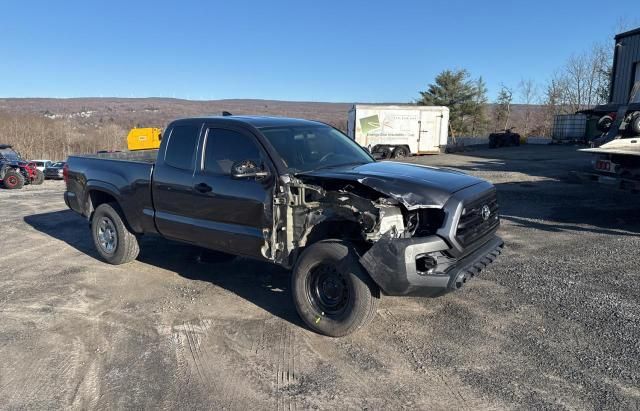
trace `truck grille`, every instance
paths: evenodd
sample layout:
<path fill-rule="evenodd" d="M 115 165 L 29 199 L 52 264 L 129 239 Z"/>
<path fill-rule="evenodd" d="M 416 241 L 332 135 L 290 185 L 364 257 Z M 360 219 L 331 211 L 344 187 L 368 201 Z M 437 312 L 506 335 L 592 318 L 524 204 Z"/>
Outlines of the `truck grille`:
<path fill-rule="evenodd" d="M 478 199 L 466 204 L 460 217 L 456 233 L 456 239 L 463 247 L 471 244 L 488 233 L 496 229 L 499 224 L 498 205 L 495 191 L 494 191 Z M 485 212 L 488 208 L 489 213 Z"/>

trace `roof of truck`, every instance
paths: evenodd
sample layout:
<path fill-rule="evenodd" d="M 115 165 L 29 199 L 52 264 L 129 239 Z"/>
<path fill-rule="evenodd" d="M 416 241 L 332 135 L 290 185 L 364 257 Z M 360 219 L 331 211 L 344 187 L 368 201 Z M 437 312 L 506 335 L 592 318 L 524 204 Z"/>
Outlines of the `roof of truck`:
<path fill-rule="evenodd" d="M 229 116 L 208 116 L 188 118 L 177 120 L 178 121 L 199 121 L 204 122 L 212 120 L 219 120 L 232 121 L 251 125 L 256 128 L 276 127 L 297 126 L 313 126 L 324 125 L 324 123 L 310 120 L 295 118 L 268 116 L 231 115 Z"/>

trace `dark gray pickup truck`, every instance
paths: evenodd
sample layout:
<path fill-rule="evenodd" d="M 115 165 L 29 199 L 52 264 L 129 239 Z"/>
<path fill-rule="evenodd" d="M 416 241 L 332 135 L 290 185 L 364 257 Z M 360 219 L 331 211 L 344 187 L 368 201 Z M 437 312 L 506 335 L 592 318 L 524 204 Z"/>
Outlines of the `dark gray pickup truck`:
<path fill-rule="evenodd" d="M 495 189 L 490 183 L 458 172 L 398 162 L 376 162 L 366 151 L 341 132 L 325 124 L 305 120 L 268 117 L 228 116 L 181 119 L 168 124 L 159 151 L 69 157 L 64 172 L 67 188 L 64 196 L 67 206 L 89 219 L 96 249 L 108 263 L 121 264 L 134 260 L 138 254 L 138 236 L 152 234 L 234 255 L 260 259 L 292 269 L 292 294 L 297 311 L 309 327 L 328 336 L 344 336 L 367 324 L 373 317 L 381 294 L 436 296 L 461 287 L 499 255 L 504 243 L 495 233 L 500 223 Z"/>

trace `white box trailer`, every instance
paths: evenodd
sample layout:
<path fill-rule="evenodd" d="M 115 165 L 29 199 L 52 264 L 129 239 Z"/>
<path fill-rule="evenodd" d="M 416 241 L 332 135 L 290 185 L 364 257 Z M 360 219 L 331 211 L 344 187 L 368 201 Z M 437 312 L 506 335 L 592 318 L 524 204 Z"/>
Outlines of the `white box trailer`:
<path fill-rule="evenodd" d="M 355 104 L 349 112 L 347 130 L 348 136 L 377 156 L 385 158 L 403 157 L 412 154 L 430 154 L 443 152 L 448 142 L 449 108 L 441 106 L 381 105 Z"/>

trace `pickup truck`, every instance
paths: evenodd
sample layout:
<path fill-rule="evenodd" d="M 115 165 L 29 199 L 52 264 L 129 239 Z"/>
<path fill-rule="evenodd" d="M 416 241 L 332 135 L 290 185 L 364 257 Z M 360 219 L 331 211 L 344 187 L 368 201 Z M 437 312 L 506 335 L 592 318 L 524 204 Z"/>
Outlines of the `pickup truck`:
<path fill-rule="evenodd" d="M 224 253 L 263 260 L 290 269 L 292 299 L 301 318 L 314 331 L 336 337 L 355 332 L 373 319 L 381 294 L 435 297 L 459 288 L 499 256 L 504 243 L 496 234 L 499 224 L 497 193 L 492 183 L 455 171 L 389 161 L 378 162 L 364 149 L 337 129 L 322 123 L 299 119 L 250 116 L 223 116 L 174 120 L 166 129 L 159 150 L 69 157 L 64 169 L 66 205 L 89 219 L 94 245 L 102 258 L 113 265 L 133 261 L 139 253 L 138 238 L 143 235 L 157 235 Z"/>

